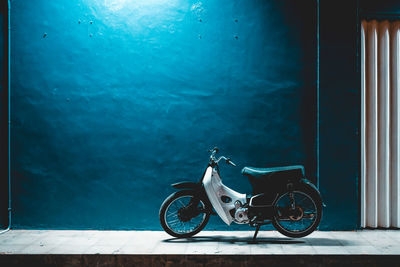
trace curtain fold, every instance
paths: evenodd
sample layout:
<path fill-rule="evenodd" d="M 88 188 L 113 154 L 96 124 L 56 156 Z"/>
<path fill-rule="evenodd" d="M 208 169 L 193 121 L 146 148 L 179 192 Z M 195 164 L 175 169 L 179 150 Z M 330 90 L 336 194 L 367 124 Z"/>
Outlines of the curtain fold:
<path fill-rule="evenodd" d="M 361 122 L 361 226 L 375 228 L 400 227 L 399 167 L 400 159 L 399 155 L 400 151 L 399 132 L 400 127 L 399 104 L 399 94 L 400 48 L 399 44 L 400 38 L 400 22 L 378 21 L 374 20 L 368 21 L 363 20 L 361 24 Z"/>

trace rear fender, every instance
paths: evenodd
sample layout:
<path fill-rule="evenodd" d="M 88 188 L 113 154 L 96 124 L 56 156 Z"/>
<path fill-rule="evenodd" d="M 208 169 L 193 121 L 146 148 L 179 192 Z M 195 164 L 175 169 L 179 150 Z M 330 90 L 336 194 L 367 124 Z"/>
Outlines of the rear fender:
<path fill-rule="evenodd" d="M 320 194 L 320 193 L 318 189 L 312 182 L 307 179 L 304 178 L 300 180 L 300 183 L 307 187 L 311 188 L 317 192 L 318 192 L 319 196 Z"/>
<path fill-rule="evenodd" d="M 324 206 L 326 205 L 323 203 L 321 194 L 317 187 L 310 181 L 307 179 L 304 178 L 300 180 L 300 184 L 308 189 L 312 192 L 315 192 L 315 195 L 320 198 L 320 199 Z"/>

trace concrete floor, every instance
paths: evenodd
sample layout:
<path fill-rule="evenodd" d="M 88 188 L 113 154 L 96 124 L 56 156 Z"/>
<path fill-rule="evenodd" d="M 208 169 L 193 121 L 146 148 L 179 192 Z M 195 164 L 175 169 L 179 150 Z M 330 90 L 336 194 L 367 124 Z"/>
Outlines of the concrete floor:
<path fill-rule="evenodd" d="M 299 239 L 287 238 L 274 231 L 260 231 L 256 244 L 251 243 L 253 232 L 243 231 L 205 231 L 189 239 L 176 239 L 171 237 L 164 232 L 158 231 L 94 231 L 58 230 L 12 230 L 0 235 L 0 254 L 129 254 L 171 254 L 200 255 L 204 254 L 213 255 L 285 255 L 293 254 L 302 255 L 364 255 L 368 254 L 379 255 L 400 255 L 400 231 L 392 230 L 366 230 L 354 232 L 315 232 L 307 237 Z"/>

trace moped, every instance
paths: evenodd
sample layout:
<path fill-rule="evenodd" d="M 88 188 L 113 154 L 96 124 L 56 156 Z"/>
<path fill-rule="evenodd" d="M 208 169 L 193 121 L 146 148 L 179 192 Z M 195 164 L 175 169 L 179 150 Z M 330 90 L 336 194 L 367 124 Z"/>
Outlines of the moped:
<path fill-rule="evenodd" d="M 243 167 L 242 174 L 248 178 L 253 190 L 251 195 L 244 194 L 234 191 L 222 183 L 219 170 L 219 164 L 222 160 L 233 166 L 237 165 L 225 156 L 215 157 L 220 150 L 216 147 L 209 151 L 211 153 L 208 165 L 202 177 L 199 182 L 180 182 L 172 184 L 174 188 L 180 190 L 167 197 L 160 207 L 159 216 L 161 225 L 165 231 L 173 237 L 182 238 L 190 237 L 200 232 L 206 225 L 211 215 L 218 215 L 228 226 L 233 222 L 240 224 L 247 224 L 256 228 L 253 238 L 255 241 L 261 225 L 271 224 L 281 233 L 286 236 L 296 238 L 307 236 L 315 230 L 321 221 L 323 203 L 320 193 L 314 184 L 305 178 L 304 167 L 300 165 L 270 168 Z"/>

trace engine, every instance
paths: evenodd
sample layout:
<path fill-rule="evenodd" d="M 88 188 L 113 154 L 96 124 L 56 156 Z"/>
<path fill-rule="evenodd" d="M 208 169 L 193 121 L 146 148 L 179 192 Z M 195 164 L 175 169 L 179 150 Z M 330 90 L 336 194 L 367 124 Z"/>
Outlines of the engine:
<path fill-rule="evenodd" d="M 234 217 L 234 221 L 239 224 L 245 224 L 249 223 L 248 214 L 248 208 L 243 206 L 241 202 L 240 201 L 236 201 L 235 204 L 235 210 Z"/>

